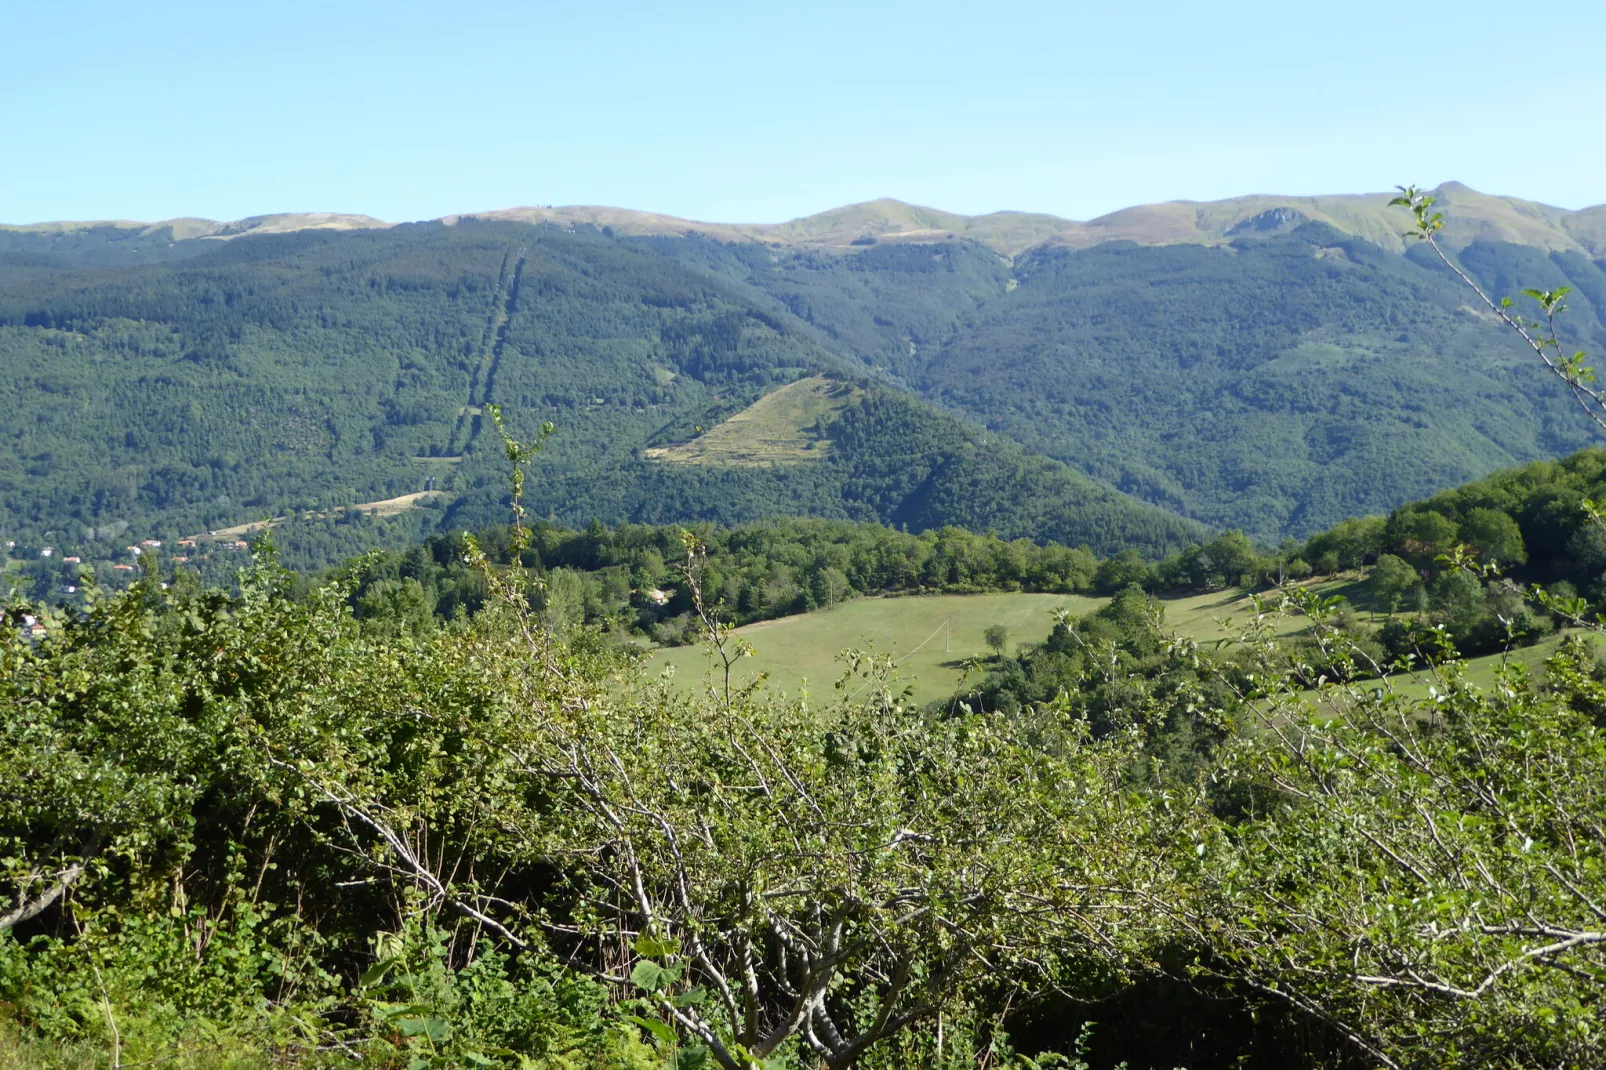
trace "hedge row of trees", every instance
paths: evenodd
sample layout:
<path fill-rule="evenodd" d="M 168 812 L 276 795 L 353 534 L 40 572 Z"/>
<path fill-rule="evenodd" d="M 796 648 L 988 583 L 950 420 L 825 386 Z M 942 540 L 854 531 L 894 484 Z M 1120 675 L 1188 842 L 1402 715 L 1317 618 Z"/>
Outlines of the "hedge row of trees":
<path fill-rule="evenodd" d="M 1606 543 L 1581 503 L 1606 492 L 1606 452 L 1585 451 L 1564 460 L 1509 470 L 1380 517 L 1350 519 L 1308 540 L 1267 551 L 1239 532 L 1228 532 L 1152 563 L 1132 549 L 1101 560 L 1086 549 L 979 535 L 952 527 L 912 534 L 875 524 L 788 518 L 732 527 L 691 525 L 707 554 L 702 580 L 707 598 L 734 625 L 804 612 L 862 595 L 929 592 L 1029 591 L 1110 595 L 1134 585 L 1152 593 L 1211 590 L 1231 586 L 1264 589 L 1317 576 L 1365 574 L 1369 581 L 1348 591 L 1350 602 L 1364 612 L 1416 615 L 1422 623 L 1442 625 L 1465 655 L 1489 653 L 1513 642 L 1531 642 L 1549 632 L 1551 619 L 1525 602 L 1522 585 L 1543 583 L 1554 598 L 1598 600 L 1606 593 Z M 523 567 L 545 578 L 539 606 L 559 629 L 587 624 L 676 644 L 696 635 L 692 601 L 682 575 L 681 525 L 593 525 L 580 531 L 542 521 L 532 528 L 530 545 L 516 556 Z M 408 550 L 381 553 L 364 560 L 354 604 L 371 626 L 414 629 L 480 608 L 485 598 L 483 578 L 464 566 L 464 537 L 436 536 Z M 1406 623 L 1394 623 L 1373 637 L 1381 663 L 1414 651 L 1416 640 Z M 482 531 L 478 541 L 496 564 L 512 564 L 509 527 Z M 1482 576 L 1446 563 L 1457 552 L 1486 569 Z M 1351 631 L 1359 641 L 1376 630 L 1359 622 Z"/>
<path fill-rule="evenodd" d="M 587 624 L 622 633 L 649 634 L 668 643 L 694 638 L 698 626 L 685 573 L 684 531 L 693 533 L 702 547 L 698 567 L 703 594 L 730 623 L 739 624 L 813 610 L 866 594 L 1003 591 L 1090 592 L 1098 583 L 1100 562 L 1089 550 L 979 535 L 953 527 L 914 535 L 873 523 L 800 519 L 784 519 L 734 527 L 626 525 L 611 529 L 595 523 L 581 532 L 542 522 L 528 531 L 528 546 L 515 553 L 509 526 L 486 529 L 475 540 L 492 562 L 503 567 L 515 562 L 543 581 L 535 602 L 547 621 L 562 632 Z M 488 594 L 482 574 L 465 565 L 466 536 L 439 536 L 407 551 L 374 555 L 362 561 L 353 598 L 359 614 L 374 627 L 413 630 L 479 610 Z"/>

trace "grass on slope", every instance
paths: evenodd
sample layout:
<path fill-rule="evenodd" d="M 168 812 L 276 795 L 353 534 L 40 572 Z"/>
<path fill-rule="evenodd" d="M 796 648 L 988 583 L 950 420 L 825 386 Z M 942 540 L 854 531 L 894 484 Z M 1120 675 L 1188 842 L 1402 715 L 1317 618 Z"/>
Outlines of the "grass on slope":
<path fill-rule="evenodd" d="M 1080 616 L 1102 605 L 1105 599 L 1070 595 L 999 593 L 978 595 L 941 595 L 860 599 L 817 612 L 753 624 L 736 632 L 754 647 L 755 657 L 739 660 L 733 672 L 733 684 L 746 684 L 762 671 L 769 673 L 767 687 L 776 694 L 830 696 L 844 669 L 837 656 L 843 649 L 869 647 L 899 659 L 896 682 L 911 685 L 913 700 L 922 703 L 945 698 L 958 690 L 967 660 L 991 655 L 982 634 L 990 624 L 1003 624 L 1009 632 L 1008 652 L 1022 643 L 1039 643 L 1048 636 L 1057 608 Z M 1163 600 L 1166 630 L 1207 643 L 1236 636 L 1254 613 L 1249 594 L 1237 588 Z M 678 684 L 698 686 L 719 664 L 705 645 L 656 649 L 651 655 L 650 672 L 672 668 Z M 1558 636 L 1508 654 L 1468 659 L 1467 681 L 1481 687 L 1491 686 L 1503 655 L 1539 670 L 1561 640 Z M 1339 580 L 1316 584 L 1313 588 L 1324 595 L 1343 594 L 1364 614 L 1361 584 Z M 1397 677 L 1395 685 L 1404 694 L 1423 698 L 1434 679 L 1430 674 Z M 1278 623 L 1277 635 L 1292 635 L 1304 629 L 1305 619 L 1291 614 Z"/>
<path fill-rule="evenodd" d="M 1554 655 L 1566 635 L 1579 633 L 1567 632 L 1552 635 L 1530 646 L 1465 660 L 1464 682 L 1485 691 L 1495 686 L 1497 669 L 1507 662 L 1524 665 L 1537 679 L 1543 675 L 1545 661 Z M 1427 698 L 1430 687 L 1443 691 L 1445 686 L 1443 679 L 1435 670 L 1428 668 L 1409 674 L 1397 674 L 1391 678 L 1394 690 L 1404 696 L 1416 699 Z M 1606 646 L 1600 637 L 1585 635 L 1598 654 L 1606 652 Z M 1365 691 L 1370 682 L 1354 685 Z"/>
<path fill-rule="evenodd" d="M 349 507 L 337 507 L 327 512 L 310 512 L 302 514 L 304 518 L 317 519 L 351 510 L 380 517 L 390 517 L 398 515 L 424 502 L 443 497 L 443 491 L 420 491 L 383 500 L 356 504 Z M 259 531 L 283 521 L 285 517 L 276 517 L 270 520 L 256 521 L 213 530 L 204 535 L 197 535 L 192 538 L 236 538 Z"/>
<path fill-rule="evenodd" d="M 78 1041 L 55 1044 L 32 1038 L 12 1024 L 0 1024 L 0 1070 L 113 1070 L 138 1066 L 161 1067 L 165 1070 L 268 1070 L 303 1064 L 267 1050 L 254 1048 L 248 1041 L 223 1041 L 210 1044 L 205 1040 L 198 1040 L 192 1045 L 151 1044 L 138 1036 L 140 1023 L 123 1019 L 119 1025 L 125 1031 L 133 1024 L 136 1036 L 124 1039 L 124 1045 L 114 1045 L 110 1040 L 86 1038 Z"/>
<path fill-rule="evenodd" d="M 1167 629 L 1203 641 L 1236 636 L 1252 612 L 1248 593 L 1232 589 L 1165 602 Z M 1543 674 L 1545 661 L 1554 655 L 1566 634 L 1581 634 L 1571 630 L 1549 636 L 1530 646 L 1517 648 L 1510 651 L 1465 659 L 1464 681 L 1483 690 L 1495 685 L 1497 671 L 1505 661 L 1525 665 L 1532 674 Z M 1311 584 L 1311 589 L 1324 596 L 1341 595 L 1358 614 L 1381 626 L 1389 613 L 1371 600 L 1368 585 L 1351 573 L 1342 578 Z M 1394 689 L 1408 698 L 1426 698 L 1430 687 L 1444 688 L 1443 679 L 1430 667 L 1391 677 Z M 1278 623 L 1276 634 L 1289 637 L 1304 630 L 1306 619 L 1291 614 Z M 1606 644 L 1599 636 L 1590 638 L 1599 653 L 1606 653 Z M 1366 690 L 1373 683 L 1368 681 L 1350 685 Z"/>
<path fill-rule="evenodd" d="M 1027 593 L 971 594 L 858 599 L 818 612 L 761 622 L 739 629 L 737 634 L 752 644 L 756 656 L 739 661 L 732 683 L 747 683 L 760 671 L 769 672 L 768 686 L 777 693 L 796 694 L 806 686 L 811 695 L 830 695 L 844 668 L 836 657 L 843 649 L 868 647 L 900 659 L 896 680 L 912 686 L 914 699 L 921 703 L 948 697 L 958 688 L 966 660 L 991 654 L 982 634 L 990 624 L 1003 624 L 1010 634 L 1006 649 L 1012 653 L 1019 643 L 1041 643 L 1051 630 L 1055 611 L 1061 608 L 1080 616 L 1100 607 L 1106 599 L 1081 596 Z M 1207 641 L 1231 636 L 1252 611 L 1245 593 L 1230 589 L 1165 601 L 1166 627 L 1184 635 Z M 705 645 L 654 650 L 652 669 L 673 667 L 678 682 L 696 684 L 718 663 Z M 1286 631 L 1297 631 L 1301 622 L 1290 619 Z"/>
<path fill-rule="evenodd" d="M 897 681 L 912 685 L 914 700 L 922 703 L 945 698 L 958 688 L 965 660 L 989 653 L 982 632 L 992 624 L 1003 624 L 1009 631 L 1008 651 L 1021 642 L 1040 642 L 1049 634 L 1055 609 L 1062 607 L 1079 616 L 1101 605 L 1103 600 L 1071 595 L 1002 593 L 857 599 L 822 611 L 753 624 L 737 632 L 754 647 L 755 656 L 738 662 L 732 683 L 746 683 L 760 671 L 768 672 L 770 690 L 794 696 L 805 688 L 812 695 L 830 697 L 844 669 L 836 655 L 845 648 L 867 648 L 899 658 Z M 714 665 L 706 646 L 660 649 L 653 653 L 650 669 L 673 668 L 678 682 L 695 686 Z"/>
<path fill-rule="evenodd" d="M 645 457 L 667 463 L 761 467 L 776 463 L 798 463 L 822 459 L 830 446 L 820 430 L 821 420 L 845 408 L 861 393 L 857 388 L 819 375 L 799 380 L 762 397 L 748 407 L 684 444 L 645 449 Z"/>

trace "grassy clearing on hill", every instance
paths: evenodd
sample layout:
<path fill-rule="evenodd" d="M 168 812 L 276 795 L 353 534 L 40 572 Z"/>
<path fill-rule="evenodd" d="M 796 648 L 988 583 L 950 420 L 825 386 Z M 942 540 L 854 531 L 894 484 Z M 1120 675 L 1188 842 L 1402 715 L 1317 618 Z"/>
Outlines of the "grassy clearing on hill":
<path fill-rule="evenodd" d="M 775 390 L 689 442 L 644 450 L 644 455 L 650 459 L 679 464 L 718 464 L 757 468 L 774 463 L 797 463 L 824 458 L 829 446 L 820 431 L 821 420 L 842 410 L 861 393 L 855 387 L 820 376 L 809 377 Z"/>
<path fill-rule="evenodd" d="M 867 648 L 899 658 L 898 683 L 911 685 L 914 700 L 922 703 L 948 697 L 959 687 L 966 661 L 991 656 L 982 633 L 993 623 L 1008 629 L 1010 653 L 1021 643 L 1037 643 L 1047 638 L 1057 608 L 1080 616 L 1102 605 L 1106 599 L 1071 595 L 1002 593 L 977 595 L 941 595 L 860 599 L 817 612 L 762 622 L 737 630 L 753 646 L 756 656 L 738 661 L 732 683 L 749 683 L 760 671 L 769 673 L 768 686 L 777 693 L 795 694 L 804 689 L 816 696 L 831 696 L 844 668 L 836 657 L 844 648 Z M 1166 630 L 1204 642 L 1232 638 L 1247 624 L 1253 612 L 1250 595 L 1236 588 L 1163 600 Z M 673 668 L 677 682 L 689 686 L 699 685 L 717 664 L 706 645 L 656 649 L 651 656 L 651 671 Z M 1343 594 L 1361 614 L 1370 612 L 1363 583 L 1342 578 L 1313 585 L 1321 594 Z M 1469 659 L 1467 681 L 1483 687 L 1491 686 L 1503 654 Z M 1557 647 L 1559 635 L 1508 655 L 1537 671 Z M 1424 673 L 1415 679 L 1403 677 L 1395 682 L 1403 692 L 1420 698 L 1435 679 Z M 1303 630 L 1305 619 L 1290 615 L 1278 623 L 1276 633 L 1287 637 Z M 1387 614 L 1376 612 L 1379 624 Z"/>
<path fill-rule="evenodd" d="M 734 681 L 747 682 L 759 671 L 768 671 L 773 690 L 794 695 L 805 687 L 813 695 L 831 697 L 843 669 L 836 656 L 843 648 L 868 648 L 900 658 L 898 681 L 912 685 L 915 701 L 924 702 L 945 698 L 959 686 L 965 660 L 989 654 L 982 632 L 992 624 L 1003 624 L 1011 635 L 1007 648 L 1012 651 L 1019 642 L 1040 642 L 1049 634 L 1055 609 L 1063 607 L 1075 615 L 1090 612 L 1104 600 L 1072 595 L 1006 593 L 1002 594 L 920 596 L 860 599 L 813 613 L 763 622 L 740 629 L 737 633 L 753 645 L 755 656 L 738 663 Z M 661 649 L 652 653 L 652 668 L 673 667 L 678 681 L 695 686 L 710 668 L 709 650 L 704 646 Z"/>
<path fill-rule="evenodd" d="M 1580 634 L 1570 631 L 1549 636 L 1531 646 L 1465 660 L 1464 680 L 1469 684 L 1486 689 L 1494 686 L 1497 669 L 1507 661 L 1525 666 L 1537 677 L 1543 674 L 1545 661 L 1554 655 L 1566 634 Z M 1433 670 L 1429 669 L 1409 675 L 1398 675 L 1392 678 L 1395 690 L 1408 698 L 1417 699 L 1426 697 L 1431 686 L 1444 691 L 1443 679 Z M 1586 636 L 1598 653 L 1606 653 L 1601 636 Z M 1357 685 L 1365 689 L 1366 684 Z"/>
<path fill-rule="evenodd" d="M 420 491 L 388 499 L 358 504 L 348 507 L 338 507 L 328 512 L 310 512 L 302 515 L 307 518 L 323 518 L 349 509 L 379 517 L 390 517 L 398 515 L 426 501 L 442 497 L 442 491 Z M 191 536 L 195 538 L 221 537 L 238 538 L 261 530 L 283 521 L 285 517 L 277 517 L 270 520 L 256 521 L 215 530 L 203 535 Z"/>
<path fill-rule="evenodd" d="M 1254 613 L 1250 593 L 1236 587 L 1207 593 L 1162 599 L 1165 611 L 1164 626 L 1167 631 L 1202 641 L 1209 641 L 1237 637 Z M 1280 636 L 1289 636 L 1304 630 L 1306 622 L 1303 618 L 1291 615 L 1278 622 L 1275 632 Z M 1324 594 L 1344 593 L 1353 600 L 1354 596 L 1345 591 L 1345 583 L 1328 581 L 1311 585 L 1311 589 Z"/>
<path fill-rule="evenodd" d="M 1047 638 L 1057 608 L 1079 616 L 1099 607 L 1106 599 L 1080 596 L 1026 593 L 972 594 L 859 599 L 814 613 L 762 622 L 737 630 L 755 648 L 755 657 L 739 661 L 734 682 L 748 682 L 760 671 L 768 672 L 772 689 L 793 695 L 805 686 L 812 695 L 830 695 L 843 669 L 836 656 L 842 649 L 870 647 L 900 659 L 898 681 L 911 685 L 915 701 L 925 702 L 947 697 L 959 687 L 966 659 L 991 656 L 982 633 L 993 623 L 1008 629 L 1010 653 L 1020 642 L 1037 643 Z M 1235 589 L 1165 600 L 1166 626 L 1184 635 L 1207 641 L 1232 636 L 1252 612 L 1247 594 Z M 680 683 L 700 683 L 713 663 L 706 646 L 659 649 L 652 656 L 654 670 L 672 666 Z M 1299 630 L 1300 622 L 1291 618 L 1283 630 L 1287 634 Z"/>

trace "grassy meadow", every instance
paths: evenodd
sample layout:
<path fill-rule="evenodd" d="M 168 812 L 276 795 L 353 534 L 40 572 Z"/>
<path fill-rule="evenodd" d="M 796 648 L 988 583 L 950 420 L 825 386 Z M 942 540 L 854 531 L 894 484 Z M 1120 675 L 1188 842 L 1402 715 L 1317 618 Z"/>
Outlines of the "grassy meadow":
<path fill-rule="evenodd" d="M 1006 650 L 1012 653 L 1019 643 L 1038 643 L 1047 637 L 1059 608 L 1079 616 L 1100 607 L 1106 599 L 1082 596 L 1029 593 L 996 593 L 971 595 L 938 595 L 859 599 L 813 613 L 757 623 L 737 630 L 753 647 L 756 654 L 739 662 L 733 681 L 744 683 L 767 671 L 769 685 L 776 693 L 831 695 L 844 669 L 836 655 L 846 648 L 867 648 L 898 658 L 897 681 L 911 685 L 914 701 L 926 702 L 948 697 L 958 688 L 967 661 L 991 655 L 982 633 L 992 624 L 1002 624 L 1008 631 Z M 1165 600 L 1165 624 L 1176 632 L 1206 641 L 1230 636 L 1252 611 L 1246 594 L 1237 589 Z M 653 670 L 672 668 L 678 682 L 698 684 L 715 664 L 706 645 L 657 649 L 651 653 Z M 1298 622 L 1291 619 L 1286 631 L 1298 630 Z"/>
<path fill-rule="evenodd" d="M 1480 688 L 1489 688 L 1494 685 L 1498 669 L 1504 663 L 1509 662 L 1524 665 L 1537 676 L 1543 672 L 1544 662 L 1555 653 L 1566 634 L 1585 634 L 1571 632 L 1554 634 L 1530 646 L 1515 649 L 1507 652 L 1466 659 L 1464 678 L 1466 682 Z M 1421 698 L 1426 696 L 1430 687 L 1439 687 L 1442 691 L 1442 682 L 1434 670 L 1425 670 L 1411 675 L 1394 677 L 1394 687 L 1401 694 L 1411 698 Z M 1598 653 L 1605 652 L 1600 636 L 1584 635 L 1595 647 Z"/>
<path fill-rule="evenodd" d="M 996 593 L 971 595 L 938 595 L 857 599 L 817 612 L 755 623 L 736 632 L 753 647 L 754 656 L 737 662 L 732 684 L 746 684 L 764 671 L 770 691 L 782 695 L 832 696 L 845 668 L 837 656 L 845 649 L 869 649 L 898 659 L 897 684 L 911 686 L 913 700 L 920 703 L 946 698 L 959 689 L 967 663 L 991 656 L 983 631 L 997 623 L 1008 630 L 1007 651 L 1012 653 L 1020 643 L 1039 643 L 1049 635 L 1057 609 L 1079 616 L 1100 607 L 1106 599 L 1082 596 L 1029 593 Z M 1205 642 L 1232 637 L 1246 624 L 1253 610 L 1249 594 L 1236 588 L 1163 600 L 1166 630 Z M 677 684 L 699 686 L 718 665 L 707 645 L 659 648 L 650 652 L 649 672 L 672 670 Z M 1507 657 L 1539 670 L 1561 640 L 1554 637 L 1508 654 L 1467 659 L 1467 681 L 1484 687 L 1492 685 L 1498 665 Z M 1369 613 L 1363 583 L 1340 580 L 1316 584 L 1317 591 L 1347 596 L 1361 614 Z M 1395 683 L 1405 693 L 1421 697 L 1435 681 L 1429 673 Z M 1293 635 L 1303 629 L 1304 619 L 1291 615 L 1279 622 L 1278 635 Z"/>
<path fill-rule="evenodd" d="M 650 448 L 643 452 L 647 458 L 675 464 L 720 464 L 751 467 L 822 459 L 829 446 L 819 431 L 820 420 L 843 409 L 861 393 L 851 385 L 812 375 L 776 390 L 691 440 L 674 446 Z"/>
<path fill-rule="evenodd" d="M 966 660 L 990 653 L 982 634 L 992 624 L 1001 624 L 1009 631 L 1009 651 L 1019 642 L 1039 642 L 1049 634 L 1055 610 L 1063 607 L 1074 614 L 1089 612 L 1103 600 L 1072 595 L 998 593 L 858 599 L 813 613 L 756 623 L 737 632 L 753 646 L 756 656 L 740 661 L 735 679 L 746 683 L 759 671 L 769 672 L 769 684 L 776 693 L 831 696 L 844 668 L 836 657 L 843 648 L 867 648 L 899 658 L 897 680 L 911 685 L 916 702 L 943 699 L 957 689 Z M 664 648 L 652 652 L 652 668 L 673 668 L 678 681 L 696 684 L 711 667 L 707 646 Z"/>

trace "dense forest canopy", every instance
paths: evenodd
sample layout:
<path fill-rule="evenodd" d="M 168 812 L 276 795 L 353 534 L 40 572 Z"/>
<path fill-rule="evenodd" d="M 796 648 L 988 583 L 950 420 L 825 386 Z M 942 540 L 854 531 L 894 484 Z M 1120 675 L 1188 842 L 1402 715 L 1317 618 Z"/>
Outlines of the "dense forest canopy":
<path fill-rule="evenodd" d="M 1568 410 L 1564 389 L 1529 377 L 1522 350 L 1493 330 L 1459 281 L 1422 250 L 1390 251 L 1293 213 L 1268 229 L 1245 228 L 1222 244 L 1141 245 L 1117 241 L 1084 248 L 1048 243 L 1006 260 L 988 248 L 964 243 L 874 246 L 847 257 L 815 253 L 779 257 L 704 241 L 653 239 L 653 247 L 773 296 L 792 311 L 921 396 L 1142 498 L 1221 528 L 1238 527 L 1264 538 L 1303 536 L 1355 514 L 1379 511 L 1514 462 L 1570 452 L 1589 441 Z M 1572 285 L 1566 329 L 1583 345 L 1606 340 L 1606 271 L 1586 254 L 1479 240 L 1459 250 L 1459 261 L 1495 295 L 1517 294 L 1523 287 Z M 1421 396 L 1430 389 L 1447 404 L 1430 407 Z"/>
<path fill-rule="evenodd" d="M 1009 257 L 968 239 L 850 244 L 846 251 L 494 221 L 169 240 L 154 232 L 7 233 L 0 255 L 0 435 L 0 530 L 32 545 L 68 543 L 105 562 L 134 542 L 444 490 L 440 511 L 396 522 L 393 544 L 498 520 L 500 477 L 483 431 L 483 406 L 501 403 L 522 431 L 551 419 L 559 428 L 532 484 L 531 509 L 560 522 L 738 522 L 798 513 L 930 528 L 953 524 L 1112 552 L 1128 546 L 1159 555 L 1196 535 L 1166 512 L 1270 542 L 1404 502 L 1514 462 L 1563 454 L 1584 443 L 1559 386 L 1525 379 L 1521 355 L 1479 318 L 1452 275 L 1428 258 L 1388 251 L 1295 214 L 1202 245 L 1041 244 Z M 803 463 L 755 467 L 654 464 L 642 450 L 689 440 L 779 387 L 822 372 L 870 388 L 863 401 L 809 431 L 832 448 Z M 1477 240 L 1457 251 L 1459 262 L 1497 294 L 1523 283 L 1574 286 L 1567 326 L 1584 343 L 1601 338 L 1606 275 L 1586 254 Z M 331 563 L 352 544 L 307 534 L 306 554 Z"/>
<path fill-rule="evenodd" d="M 465 224 L 349 234 L 307 233 L 216 245 L 178 263 L 101 269 L 48 268 L 15 256 L 0 266 L 6 282 L 0 315 L 11 446 L 0 486 L 7 535 L 35 546 L 62 544 L 107 560 L 132 538 L 176 538 L 270 517 L 291 517 L 434 489 L 450 492 L 446 512 L 412 519 L 410 529 L 478 527 L 501 517 L 497 453 L 485 450 L 483 405 L 501 402 L 520 429 L 550 418 L 560 427 L 532 484 L 531 509 L 569 523 L 708 519 L 727 523 L 797 513 L 881 521 L 920 529 L 958 523 L 1110 550 L 1129 543 L 1156 552 L 1187 540 L 1190 525 L 881 386 L 813 433 L 832 447 L 813 462 L 760 468 L 657 465 L 642 456 L 642 448 L 691 437 L 769 391 L 813 372 L 862 377 L 866 370 L 788 315 L 762 309 L 719 279 L 600 235 L 504 224 Z M 318 564 L 341 557 L 341 543 L 331 539 Z"/>

